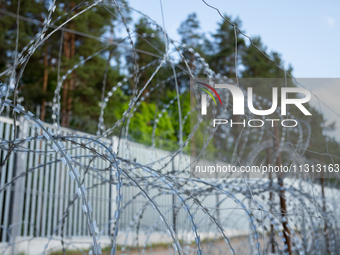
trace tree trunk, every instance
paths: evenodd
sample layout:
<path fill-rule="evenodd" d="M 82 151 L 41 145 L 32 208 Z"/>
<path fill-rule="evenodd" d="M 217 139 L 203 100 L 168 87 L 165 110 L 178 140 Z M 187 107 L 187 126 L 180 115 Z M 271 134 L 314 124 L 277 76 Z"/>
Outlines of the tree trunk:
<path fill-rule="evenodd" d="M 72 103 L 73 97 L 72 92 L 74 89 L 75 78 L 75 74 L 73 73 L 72 72 L 71 77 L 72 77 L 69 84 L 69 91 L 67 103 L 67 113 L 66 126 L 69 127 L 70 123 L 70 119 L 72 107 Z M 71 36 L 70 46 L 71 46 L 70 58 L 73 58 L 75 54 L 75 34 L 72 33 Z M 71 23 L 71 28 L 73 28 L 73 26 Z"/>
<path fill-rule="evenodd" d="M 281 217 L 286 220 L 282 220 L 282 225 L 284 230 L 283 233 L 287 245 L 287 249 L 284 249 L 290 254 L 288 255 L 292 255 L 290 237 L 290 231 L 288 227 L 288 223 L 287 212 L 286 204 L 285 193 L 284 189 L 280 189 L 284 187 L 284 180 L 281 175 L 281 173 L 279 173 L 278 178 L 278 182 L 280 187 L 279 192 L 280 201 L 281 213 Z M 275 139 L 276 145 L 276 149 L 279 150 L 280 143 L 278 139 L 279 138 L 279 132 L 278 127 L 279 126 L 275 125 L 275 136 L 277 139 Z M 282 163 L 281 155 L 279 152 L 277 159 L 277 165 L 281 167 Z"/>
<path fill-rule="evenodd" d="M 63 101 L 62 112 L 62 120 L 61 124 L 62 126 L 66 126 L 67 124 L 67 100 L 69 84 L 69 80 L 67 79 L 66 79 L 64 84 L 63 91 L 63 96 L 62 103 Z M 70 40 L 71 34 L 67 32 L 64 32 L 63 50 L 64 56 L 67 58 L 65 59 L 70 59 L 70 46 L 69 42 Z"/>
<path fill-rule="evenodd" d="M 48 59 L 47 54 L 48 56 L 48 52 L 47 47 L 44 54 L 44 61 L 43 59 L 44 65 L 44 70 L 43 85 L 43 89 L 44 95 L 47 91 L 48 79 Z M 45 94 L 44 97 L 42 101 L 41 111 L 40 118 L 43 122 L 45 119 L 45 102 L 46 104 Z"/>
<path fill-rule="evenodd" d="M 269 196 L 270 206 L 270 213 L 273 213 L 273 209 L 274 195 L 272 188 L 273 186 L 273 181 L 272 174 L 269 170 L 270 192 Z M 271 253 L 275 254 L 275 237 L 274 226 L 271 221 L 270 228 L 270 245 Z M 272 164 L 271 149 L 272 148 L 268 148 L 267 151 L 267 159 L 268 165 Z"/>
<path fill-rule="evenodd" d="M 66 80 L 64 85 L 63 92 L 63 97 L 62 118 L 62 126 L 69 127 L 70 121 L 70 116 L 72 105 L 72 94 L 68 93 L 68 92 L 73 90 L 74 88 L 74 73 L 71 78 Z M 64 55 L 68 60 L 75 56 L 75 37 L 74 33 L 64 32 L 64 39 L 63 46 Z M 72 2 L 70 5 L 70 9 L 74 8 L 76 4 Z M 73 28 L 73 22 L 70 23 L 71 29 Z"/>

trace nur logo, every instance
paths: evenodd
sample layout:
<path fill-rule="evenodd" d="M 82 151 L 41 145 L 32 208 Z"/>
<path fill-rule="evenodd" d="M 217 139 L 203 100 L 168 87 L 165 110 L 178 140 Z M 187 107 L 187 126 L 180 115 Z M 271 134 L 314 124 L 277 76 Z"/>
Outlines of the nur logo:
<path fill-rule="evenodd" d="M 302 105 L 308 102 L 311 98 L 311 93 L 306 89 L 294 87 L 281 87 L 281 115 L 287 115 L 287 105 L 295 105 L 305 115 L 313 115 Z M 245 99 L 243 91 L 238 87 L 234 85 L 228 84 L 215 84 L 214 87 L 219 88 L 228 89 L 233 97 L 233 115 L 245 115 Z M 278 102 L 278 88 L 274 87 L 272 89 L 272 104 L 270 109 L 265 110 L 261 110 L 255 109 L 253 102 L 253 88 L 248 86 L 247 91 L 247 99 L 248 107 L 249 111 L 255 115 L 269 115 L 275 112 L 277 108 Z M 207 88 L 198 88 L 208 94 L 202 93 L 201 96 L 201 114 L 206 116 L 207 112 L 207 94 L 211 96 L 216 106 L 217 106 L 216 100 L 210 91 L 212 91 L 217 97 L 222 107 L 222 102 L 220 96 L 213 87 L 205 83 L 197 82 L 198 83 L 206 87 Z M 288 93 L 299 93 L 304 94 L 304 97 L 298 98 L 288 98 Z"/>

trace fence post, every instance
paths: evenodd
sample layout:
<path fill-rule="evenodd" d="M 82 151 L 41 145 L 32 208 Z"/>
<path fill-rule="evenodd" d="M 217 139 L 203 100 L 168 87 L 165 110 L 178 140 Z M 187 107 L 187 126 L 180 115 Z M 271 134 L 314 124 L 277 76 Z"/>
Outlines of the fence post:
<path fill-rule="evenodd" d="M 24 207 L 23 205 L 25 193 L 25 180 L 26 176 L 21 178 L 17 179 L 13 185 L 12 198 L 13 196 L 12 205 L 12 211 L 11 230 L 11 234 L 14 242 L 15 240 L 18 236 L 21 236 L 22 218 Z M 20 175 L 21 173 L 26 172 L 27 158 L 27 153 L 21 152 L 16 152 L 15 159 L 16 163 L 16 167 L 14 168 L 12 180 L 16 176 Z M 25 121 L 23 117 L 20 117 L 19 122 L 19 127 L 18 138 L 26 138 L 28 133 L 28 125 L 27 121 Z M 14 243 L 13 244 L 14 249 Z M 25 205 L 28 206 L 30 205 Z M 13 248 L 12 251 L 13 253 Z"/>
<path fill-rule="evenodd" d="M 176 206 L 176 195 L 174 194 L 172 194 L 172 211 L 173 221 L 172 219 L 173 223 L 173 229 L 175 233 L 175 234 L 177 238 L 177 227 L 176 216 L 177 218 L 176 209 L 177 209 Z M 175 174 L 175 158 L 172 162 L 172 170 L 174 176 Z"/>

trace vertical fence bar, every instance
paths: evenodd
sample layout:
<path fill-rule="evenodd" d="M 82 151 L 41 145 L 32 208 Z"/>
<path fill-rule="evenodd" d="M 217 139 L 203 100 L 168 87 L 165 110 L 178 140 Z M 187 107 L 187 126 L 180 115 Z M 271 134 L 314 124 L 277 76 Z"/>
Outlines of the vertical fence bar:
<path fill-rule="evenodd" d="M 80 197 L 78 200 L 79 214 L 79 228 L 80 230 L 79 235 L 83 236 L 85 235 L 85 231 L 84 227 L 87 227 L 84 225 L 85 217 L 81 205 L 82 205 L 82 201 Z M 81 159 L 80 162 L 81 166 L 85 165 L 86 163 L 85 151 L 81 146 L 79 149 L 79 154 L 81 155 Z M 81 167 L 79 169 L 80 174 L 82 179 L 81 179 L 84 183 L 85 187 L 87 187 L 86 181 L 84 173 L 84 169 L 85 168 Z M 81 139 L 78 139 L 78 142 L 81 143 Z"/>
<path fill-rule="evenodd" d="M 30 230 L 30 236 L 34 236 L 34 234 L 39 235 L 40 231 L 38 226 L 40 226 L 39 218 L 36 218 L 37 212 L 39 209 L 38 205 L 39 203 L 38 182 L 41 178 L 39 178 L 39 174 L 42 170 L 39 168 L 34 170 L 33 181 L 32 199 L 32 203 L 30 215 L 30 223 L 31 221 Z M 40 156 L 36 153 L 31 152 L 34 156 L 34 167 L 37 167 L 39 163 L 39 158 Z M 33 140 L 32 142 L 36 150 L 37 149 L 38 149 L 40 145 L 39 141 Z M 35 133 L 36 133 L 34 128 L 31 128 L 32 137 Z"/>
<path fill-rule="evenodd" d="M 57 157 L 56 153 L 54 152 L 52 148 L 51 147 L 53 157 L 52 172 L 55 172 L 56 182 L 55 180 L 54 186 L 54 190 L 53 195 L 54 193 L 53 200 L 53 227 L 54 229 L 57 225 L 58 217 L 58 211 L 57 211 L 60 198 L 60 178 L 59 180 L 60 174 L 60 170 L 57 166 L 55 162 L 54 162 Z M 57 231 L 53 234 L 56 235 L 57 235 L 58 231 Z"/>
<path fill-rule="evenodd" d="M 64 203 L 66 199 L 67 201 L 67 197 L 65 193 L 65 187 L 66 179 L 70 178 L 69 177 L 66 172 L 65 169 L 63 169 L 61 165 L 62 164 L 56 163 L 56 167 L 60 172 L 60 176 L 61 176 L 60 180 L 59 199 L 59 213 L 58 211 L 59 216 L 59 220 L 61 220 L 63 218 L 64 210 L 65 210 Z M 58 234 L 61 235 L 61 223 L 60 225 Z M 56 153 L 56 159 L 58 159 L 58 153 Z"/>
<path fill-rule="evenodd" d="M 46 236 L 46 227 L 47 219 L 48 205 L 49 189 L 48 191 L 49 185 L 50 166 L 49 165 L 45 165 L 49 160 L 50 158 L 48 153 L 46 153 L 46 142 L 42 140 L 42 153 L 41 151 L 43 162 L 42 161 L 43 167 L 43 171 L 44 175 L 42 177 L 43 186 L 43 190 L 41 194 L 42 196 L 43 203 L 42 204 L 42 211 L 41 236 Z"/>
<path fill-rule="evenodd" d="M 0 175 L 0 186 L 2 187 L 4 184 L 5 183 L 6 171 L 2 171 Z M 3 135 L 5 125 L 2 121 L 0 124 L 0 133 L 2 139 Z M 0 152 L 2 155 L 1 159 L 1 163 L 3 162 L 6 156 L 7 152 L 5 151 Z M 4 192 L 1 192 L 0 195 L 0 204 L 2 207 L 3 203 L 3 200 Z M 2 210 L 0 210 L 0 224 L 1 226 L 2 218 Z M 1 236 L 0 237 L 0 241 L 4 241 Z M 2 232 L 6 230 L 3 229 L 0 229 Z"/>
<path fill-rule="evenodd" d="M 108 233 L 109 221 L 107 220 L 109 216 L 108 211 L 107 209 L 110 202 L 109 199 L 109 195 L 108 182 L 106 182 L 106 184 L 102 186 L 104 186 L 104 191 L 105 201 L 104 199 L 105 208 L 103 208 L 104 213 L 103 218 L 104 225 L 101 226 L 104 227 L 105 227 L 104 234 L 104 235 L 108 235 Z M 110 176 L 109 171 L 106 171 L 104 176 L 106 180 L 110 181 L 109 180 Z M 106 160 L 105 163 L 104 167 L 107 168 L 110 166 Z M 107 222 L 108 225 L 105 224 Z"/>
<path fill-rule="evenodd" d="M 105 206 L 103 202 L 104 197 L 103 186 L 104 185 L 99 185 L 98 188 L 98 200 L 98 212 L 97 216 L 99 219 L 98 223 L 101 225 L 103 222 L 103 214 L 104 210 L 103 210 Z M 98 180 L 100 184 L 103 180 L 104 182 L 104 176 L 105 172 L 104 170 L 103 159 L 99 158 L 99 169 L 101 170 L 99 180 Z M 100 153 L 102 154 L 104 151 L 103 147 L 102 149 L 101 147 Z"/>
<path fill-rule="evenodd" d="M 15 240 L 17 236 L 21 236 L 22 219 L 24 206 L 23 208 L 25 189 L 25 180 L 26 176 L 20 178 L 15 182 L 14 187 L 13 196 L 12 225 L 15 224 L 12 228 L 12 236 Z M 26 171 L 27 161 L 27 153 L 23 152 L 16 152 L 16 168 L 14 172 L 14 176 L 18 176 L 22 173 Z M 27 123 L 22 116 L 19 121 L 20 124 L 18 138 L 26 138 L 28 133 Z"/>
<path fill-rule="evenodd" d="M 69 211 L 68 222 L 68 236 L 72 236 L 72 232 L 73 218 L 74 208 L 75 207 L 71 206 Z M 75 190 L 75 185 L 74 187 L 75 182 L 73 181 L 71 181 L 70 186 L 70 193 L 69 191 L 70 197 L 69 202 L 74 199 L 76 193 Z M 69 142 L 66 142 L 66 146 L 67 152 L 71 145 Z M 65 166 L 67 171 L 71 171 L 70 170 L 67 165 Z M 64 135 L 67 135 L 67 132 L 65 131 Z"/>
<path fill-rule="evenodd" d="M 86 224 L 86 218 L 84 214 L 82 213 L 82 226 L 83 234 L 81 235 L 85 236 L 86 234 L 87 225 Z M 84 167 L 82 167 L 81 175 L 84 180 L 84 184 L 87 188 L 88 186 L 88 179 L 86 173 L 85 175 L 86 168 Z M 83 166 L 86 166 L 88 162 L 86 155 L 86 151 L 83 147 L 82 150 L 83 159 L 84 159 L 82 163 Z M 81 199 L 80 197 L 80 202 L 82 202 Z M 85 196 L 88 197 L 88 196 L 89 195 Z M 80 141 L 81 143 L 81 138 Z"/>
<path fill-rule="evenodd" d="M 65 183 L 64 202 L 64 213 L 68 212 L 67 211 L 68 203 L 71 198 L 69 186 L 70 180 L 68 173 L 68 170 L 66 166 L 61 162 L 59 164 L 61 168 L 62 172 L 64 172 L 65 178 Z M 68 226 L 70 219 L 70 214 L 68 214 L 66 219 L 65 220 L 63 230 L 64 231 L 63 235 L 64 237 L 68 236 L 67 226 Z M 61 156 L 61 154 L 60 153 L 59 156 L 59 160 Z M 64 135 L 64 132 L 62 132 L 62 135 Z M 66 149 L 66 146 L 65 147 Z"/>
<path fill-rule="evenodd" d="M 40 164 L 42 165 L 39 169 L 39 183 L 37 199 L 38 199 L 37 212 L 37 216 L 36 220 L 37 224 L 36 223 L 37 231 L 37 236 L 44 236 L 44 235 L 41 228 L 42 219 L 41 221 L 41 214 L 43 210 L 42 206 L 43 206 L 44 193 L 43 192 L 44 175 L 45 169 L 44 162 L 45 164 L 45 155 L 42 155 L 42 148 L 44 148 L 43 143 L 42 141 L 37 141 L 37 147 L 39 147 L 38 152 L 39 152 L 36 159 L 39 159 L 36 161 L 36 165 Z"/>
<path fill-rule="evenodd" d="M 98 179 L 94 180 L 94 178 L 91 178 L 92 182 L 92 184 L 90 187 L 90 188 L 92 192 L 91 204 L 93 205 L 93 219 L 97 221 L 98 223 L 98 198 L 97 200 L 98 194 L 98 188 L 97 186 L 93 186 L 98 182 Z M 95 168 L 99 169 L 99 160 L 96 156 L 95 159 L 92 162 L 92 166 Z M 99 152 L 100 152 L 100 148 L 98 144 L 93 143 L 93 147 Z M 90 177 L 92 174 L 92 170 L 89 170 Z M 93 156 L 95 156 L 92 152 L 91 154 Z M 97 175 L 94 173 L 93 171 L 93 175 Z M 97 176 L 98 177 L 99 177 L 98 173 Z"/>
<path fill-rule="evenodd" d="M 10 205 L 11 185 L 6 188 L 5 205 L 5 210 L 4 215 L 3 224 L 7 229 L 9 226 L 9 217 Z M 14 162 L 14 156 L 13 154 L 9 156 L 8 163 L 7 162 L 5 168 L 6 170 L 8 166 L 7 175 L 7 180 L 5 181 L 9 182 L 12 178 Z M 5 139 L 7 140 L 13 139 L 14 139 L 13 125 L 9 124 L 7 124 L 6 131 L 6 135 Z M 7 231 L 3 231 L 3 240 L 6 240 Z"/>
<path fill-rule="evenodd" d="M 100 185 L 100 201 L 99 199 L 100 205 L 99 211 L 100 213 L 100 227 L 103 228 L 105 223 L 105 215 L 106 209 L 105 211 L 106 203 L 105 185 Z M 102 176 L 100 180 L 103 182 L 106 178 L 106 176 L 105 163 L 107 162 L 100 158 L 100 168 L 102 169 L 101 176 Z M 100 151 L 103 153 L 104 153 L 104 148 Z M 101 229 L 98 230 L 101 231 Z"/>
<path fill-rule="evenodd" d="M 47 229 L 47 235 L 52 235 L 53 222 L 53 218 L 54 218 L 57 216 L 52 214 L 52 210 L 54 206 L 54 189 L 56 185 L 55 182 L 55 169 L 54 164 L 51 164 L 49 168 L 50 173 L 50 177 L 49 182 L 50 180 L 49 186 L 48 205 L 48 210 Z M 55 153 L 51 152 L 47 154 L 50 156 L 49 159 L 50 161 L 54 161 L 54 154 Z M 49 148 L 50 147 L 46 146 L 46 149 L 49 150 Z"/>
<path fill-rule="evenodd" d="M 109 186 L 109 208 L 108 206 L 109 214 L 109 233 L 107 233 L 111 236 L 113 232 L 114 224 L 114 215 L 116 208 L 116 204 L 114 200 L 116 196 L 116 187 L 110 183 Z M 114 136 L 111 139 L 113 152 L 117 153 L 118 141 L 118 137 Z M 110 172 L 110 181 L 112 181 L 114 177 Z"/>
<path fill-rule="evenodd" d="M 89 157 L 87 157 L 87 161 L 86 166 L 88 167 L 86 176 L 88 183 L 88 185 L 86 187 L 90 188 L 87 193 L 87 198 L 89 202 L 90 200 L 93 206 L 93 201 L 91 201 L 93 198 L 95 196 L 93 187 L 93 179 L 91 175 L 91 171 L 90 169 L 92 165 L 93 167 L 94 162 L 90 156 L 92 156 L 92 154 L 90 151 L 86 151 L 86 152 Z M 84 216 L 86 223 L 86 235 L 88 235 L 90 234 L 88 230 L 88 219 L 85 217 Z M 95 218 L 95 211 L 96 209 L 92 206 L 93 212 L 92 210 L 92 215 L 93 221 Z M 95 147 L 95 144 L 90 142 L 89 147 Z M 84 141 L 86 141 L 85 139 Z"/>
<path fill-rule="evenodd" d="M 73 207 L 74 207 L 73 222 L 73 235 L 77 235 L 77 224 L 79 216 L 78 210 L 79 204 L 79 197 L 76 202 L 75 200 Z M 74 148 L 71 151 L 71 156 L 73 161 L 73 157 L 76 157 L 77 155 L 78 149 L 79 148 L 75 149 L 75 145 L 73 143 L 69 142 L 70 146 Z"/>
<path fill-rule="evenodd" d="M 32 192 L 32 187 L 31 187 L 34 174 L 34 172 L 29 172 L 27 175 L 26 197 L 25 204 L 24 224 L 24 231 L 23 236 L 29 236 L 30 221 L 29 216 L 29 210 L 31 206 L 31 198 L 33 197 Z M 28 168 L 27 170 L 31 169 L 33 165 L 33 153 L 29 151 L 28 156 Z M 27 147 L 32 151 L 34 150 L 34 142 L 32 141 L 27 143 Z M 30 129 L 29 125 L 27 125 L 27 129 L 31 137 L 33 133 L 32 129 Z"/>
<path fill-rule="evenodd" d="M 77 207 L 79 208 L 78 219 L 78 234 L 79 236 L 83 235 L 83 226 L 82 222 L 83 220 L 83 216 L 81 206 L 81 198 L 79 198 L 77 202 Z M 77 152 L 78 150 L 78 155 L 81 155 L 81 158 L 79 160 L 82 166 L 84 164 L 85 160 L 83 153 L 83 149 L 79 146 Z M 80 173 L 82 177 L 83 178 L 84 178 L 83 171 L 80 170 L 83 170 L 79 168 Z M 78 144 L 80 141 L 80 139 L 77 139 Z"/>

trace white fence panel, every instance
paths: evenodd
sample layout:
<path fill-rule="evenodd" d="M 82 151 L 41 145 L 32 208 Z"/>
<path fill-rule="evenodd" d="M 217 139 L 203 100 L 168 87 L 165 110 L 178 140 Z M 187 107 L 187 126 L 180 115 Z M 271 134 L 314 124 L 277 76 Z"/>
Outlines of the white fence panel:
<path fill-rule="evenodd" d="M 22 174 L 22 178 L 17 178 L 13 185 L 7 185 L 4 192 L 0 192 L 0 219 L 1 228 L 0 237 L 0 242 L 8 242 L 11 233 L 16 236 L 33 237 L 62 236 L 66 237 L 75 236 L 89 236 L 87 221 L 83 213 L 80 199 L 74 200 L 76 193 L 74 182 L 70 181 L 67 167 L 61 163 L 56 152 L 52 149 L 48 141 L 31 140 L 23 145 L 28 151 L 14 153 L 5 161 L 7 151 L 2 149 L 0 156 L 1 161 L 5 162 L 0 173 L 0 190 L 15 177 Z M 110 166 L 108 162 L 98 158 L 93 161 L 88 150 L 75 145 L 66 141 L 65 146 L 69 151 L 72 157 L 77 157 L 80 161 L 82 166 L 77 167 L 86 187 L 90 187 L 86 195 L 93 207 L 93 216 L 104 236 L 109 236 L 113 226 L 107 224 L 113 216 L 116 207 L 115 198 L 116 189 L 105 180 L 111 179 L 109 172 L 104 170 Z M 138 162 L 154 169 L 161 169 L 162 173 L 168 173 L 178 168 L 179 157 L 181 159 L 181 165 L 186 167 L 189 163 L 189 157 L 184 155 L 177 155 L 172 163 L 168 151 L 162 150 L 122 139 L 119 145 L 119 156 L 127 160 Z M 129 224 L 136 214 L 147 202 L 142 196 L 134 198 L 140 191 L 128 182 L 123 185 L 123 194 L 124 204 L 130 201 L 123 209 L 120 225 L 120 231 L 128 231 Z M 172 193 L 159 195 L 158 190 L 147 190 L 159 205 L 175 229 L 188 222 L 187 218 L 182 211 L 174 217 L 174 210 L 173 205 L 178 202 Z M 21 118 L 17 123 L 17 137 L 24 138 L 40 135 L 25 119 Z M 0 117 L 0 138 L 7 141 L 13 139 L 13 119 Z M 143 224 L 141 228 L 148 229 L 159 215 L 148 204 L 143 215 Z M 88 134 L 61 127 L 58 134 L 65 136 L 69 134 L 83 136 Z M 118 136 L 110 139 L 100 139 L 116 149 L 118 145 Z M 134 177 L 142 178 L 146 174 L 140 169 L 133 169 L 131 173 Z M 84 168 L 90 163 L 103 171 L 94 171 Z M 45 123 L 45 128 L 51 128 L 53 132 L 57 133 L 56 128 L 52 125 Z M 91 142 L 90 146 L 103 153 L 103 149 Z M 82 142 L 81 138 L 76 138 L 77 143 Z M 65 213 L 68 214 L 65 220 Z"/>

